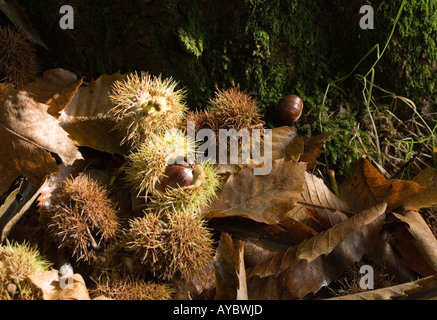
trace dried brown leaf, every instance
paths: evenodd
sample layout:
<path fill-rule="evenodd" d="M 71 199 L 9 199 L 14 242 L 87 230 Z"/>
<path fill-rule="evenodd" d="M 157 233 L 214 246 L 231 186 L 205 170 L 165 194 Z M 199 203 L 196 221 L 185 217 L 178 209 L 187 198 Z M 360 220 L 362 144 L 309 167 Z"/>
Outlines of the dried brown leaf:
<path fill-rule="evenodd" d="M 47 151 L 56 153 L 66 165 L 71 165 L 75 160 L 83 158 L 80 153 L 68 135 L 59 125 L 58 121 L 47 113 L 47 105 L 36 102 L 26 92 L 14 90 L 11 86 L 0 84 L 0 107 L 3 111 L 0 115 L 0 167 L 2 174 L 0 181 L 0 194 L 6 191 L 13 180 L 20 175 L 28 178 L 33 185 L 39 184 L 47 174 L 57 171 L 56 161 Z"/>
<path fill-rule="evenodd" d="M 45 104 L 49 106 L 47 112 L 51 115 L 56 118 L 60 116 L 59 112 L 65 108 L 74 96 L 79 87 L 82 83 L 82 79 L 78 80 L 76 75 L 70 71 L 59 68 L 45 71 L 43 74 L 34 81 L 27 84 L 20 89 L 26 91 L 33 97 L 35 101 Z"/>
<path fill-rule="evenodd" d="M 242 242 L 238 241 L 235 246 L 230 235 L 225 233 L 222 233 L 216 254 L 216 260 L 214 264 L 216 272 L 216 299 L 223 300 L 221 299 L 232 300 L 247 300 L 248 298 L 247 294 L 246 277 L 244 258 L 244 247 Z"/>
<path fill-rule="evenodd" d="M 59 118 L 60 124 L 80 146 L 90 147 L 97 150 L 112 153 L 124 154 L 127 150 L 119 145 L 122 139 L 120 132 L 113 130 L 115 121 L 108 116 L 108 112 L 114 106 L 109 97 L 113 82 L 117 80 L 124 80 L 126 76 L 119 73 L 111 75 L 103 75 L 94 81 L 85 86 L 81 86 L 71 101 L 61 113 Z"/>
<path fill-rule="evenodd" d="M 352 177 L 342 183 L 339 189 L 341 198 L 350 206 L 353 211 L 357 212 L 361 211 L 382 201 L 387 202 L 387 207 L 389 211 L 400 206 L 406 206 L 408 209 L 413 210 L 428 206 L 430 202 L 437 201 L 436 187 L 432 186 L 426 189 L 422 187 L 415 181 L 401 180 L 389 180 L 384 178 L 374 166 L 366 159 L 361 159 L 354 168 L 354 173 Z M 421 202 L 426 200 L 421 198 L 421 194 L 426 190 L 428 190 L 424 196 L 427 200 L 425 204 Z"/>
<path fill-rule="evenodd" d="M 281 271 L 277 276 L 273 276 L 261 278 L 257 276 L 247 279 L 248 290 L 250 299 L 266 300 L 293 299 L 302 299 L 308 294 L 317 292 L 322 287 L 327 285 L 333 280 L 338 278 L 343 271 L 343 266 L 339 265 L 331 256 L 320 256 L 311 262 L 304 260 L 300 260 L 295 267 Z"/>
<path fill-rule="evenodd" d="M 317 159 L 320 155 L 322 151 L 322 148 L 334 133 L 335 132 L 325 132 L 318 135 L 304 138 L 304 151 L 300 159 L 303 162 L 307 162 L 307 172 L 314 168 L 317 163 Z"/>
<path fill-rule="evenodd" d="M 297 137 L 297 131 L 294 127 L 284 126 L 283 127 L 279 127 L 272 130 L 272 143 L 271 156 L 270 154 L 272 160 L 283 159 L 281 158 L 286 158 L 287 154 L 287 147 Z M 290 153 L 290 150 L 288 150 L 288 153 Z"/>
<path fill-rule="evenodd" d="M 349 212 L 350 210 L 349 206 L 341 199 L 334 194 L 325 184 L 323 180 L 307 172 L 305 174 L 304 189 L 301 198 L 291 210 L 286 213 L 286 217 L 290 218 L 304 224 L 313 229 L 318 229 L 318 224 L 314 220 L 313 211 L 317 209 L 325 209 L 333 211 L 337 210 L 343 212 Z"/>
<path fill-rule="evenodd" d="M 417 280 L 385 288 L 352 294 L 328 299 L 331 300 L 385 300 L 406 299 L 437 300 L 437 275 L 433 275 L 428 277 Z"/>
<path fill-rule="evenodd" d="M 415 239 L 415 245 L 426 261 L 436 272 L 437 270 L 437 240 L 428 225 L 419 212 L 415 211 L 407 211 L 403 214 L 393 213 L 399 220 L 408 224 L 408 230 Z"/>
<path fill-rule="evenodd" d="M 277 274 L 284 270 L 295 267 L 299 261 L 304 260 L 311 262 L 322 255 L 327 255 L 331 252 L 353 232 L 359 228 L 369 224 L 385 214 L 386 203 L 381 203 L 377 205 L 351 217 L 316 236 L 298 245 L 292 247 L 268 260 L 264 261 L 251 270 L 248 274 L 248 277 L 256 276 L 265 277 Z"/>
<path fill-rule="evenodd" d="M 218 198 L 210 205 L 202 210 L 205 215 L 212 212 L 223 212 L 229 215 L 246 215 L 256 221 L 266 223 L 277 223 L 296 201 L 300 200 L 300 195 L 303 190 L 305 163 L 298 163 L 290 161 L 286 162 L 282 159 L 273 162 L 270 174 L 266 175 L 254 175 L 251 168 L 244 168 L 237 173 L 230 176 L 218 194 Z"/>
<path fill-rule="evenodd" d="M 84 280 L 80 274 L 74 274 L 68 277 L 63 278 L 59 278 L 57 270 L 54 269 L 40 273 L 35 273 L 28 276 L 30 281 L 37 289 L 41 290 L 42 294 L 44 300 L 90 300 L 89 294 Z"/>

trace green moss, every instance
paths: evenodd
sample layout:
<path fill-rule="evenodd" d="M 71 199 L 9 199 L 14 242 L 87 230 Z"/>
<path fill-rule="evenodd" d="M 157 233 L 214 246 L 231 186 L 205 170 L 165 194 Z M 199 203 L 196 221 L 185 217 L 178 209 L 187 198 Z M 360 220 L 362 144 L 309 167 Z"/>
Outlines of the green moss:
<path fill-rule="evenodd" d="M 407 1 L 404 8 L 397 27 L 384 59 L 378 67 L 381 80 L 385 87 L 397 93 L 413 100 L 421 110 L 428 105 L 434 105 L 434 111 L 437 111 L 436 102 L 437 84 L 437 2 L 432 0 L 419 0 L 417 1 Z M 380 0 L 371 2 L 377 9 L 375 13 L 376 23 L 379 29 L 375 38 L 381 42 L 392 24 L 400 5 L 394 6 L 387 1 Z"/>
<path fill-rule="evenodd" d="M 351 77 L 339 84 L 345 94 L 341 96 L 324 96 L 328 84 L 350 72 L 359 60 L 377 43 L 382 47 L 386 42 L 400 5 L 387 0 L 352 0 L 345 4 L 344 0 L 316 1 L 281 0 L 168 0 L 154 1 L 140 0 L 128 3 L 122 0 L 86 2 L 74 0 L 69 3 L 75 8 L 75 30 L 67 31 L 58 28 L 60 0 L 48 0 L 41 4 L 30 1 L 23 4 L 37 30 L 50 49 L 41 53 L 47 64 L 42 68 L 63 67 L 91 80 L 104 73 L 125 72 L 142 70 L 165 77 L 172 77 L 188 90 L 187 104 L 192 109 L 204 109 L 218 87 L 223 90 L 235 86 L 250 93 L 258 102 L 269 128 L 277 125 L 272 112 L 275 104 L 284 95 L 295 93 L 301 96 L 305 104 L 303 130 L 309 134 L 317 134 L 323 127 L 349 131 L 363 114 L 362 87 Z M 375 84 L 398 94 L 411 98 L 419 107 L 437 105 L 436 85 L 437 69 L 437 3 L 433 0 L 419 0 L 407 3 L 389 47 L 376 67 Z M 375 30 L 360 30 L 360 6 L 370 4 L 375 10 Z M 338 153 L 328 147 L 328 158 L 340 167 L 350 162 L 349 153 Z M 365 74 L 377 57 L 372 53 L 355 72 Z M 348 118 L 328 116 L 339 112 L 339 105 L 350 105 Z M 346 135 L 334 143 L 346 143 L 350 136 Z"/>

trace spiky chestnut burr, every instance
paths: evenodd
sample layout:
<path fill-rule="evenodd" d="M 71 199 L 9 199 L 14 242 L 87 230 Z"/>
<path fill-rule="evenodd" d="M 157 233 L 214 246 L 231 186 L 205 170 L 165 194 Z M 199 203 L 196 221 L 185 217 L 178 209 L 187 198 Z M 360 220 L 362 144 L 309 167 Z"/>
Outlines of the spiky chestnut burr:
<path fill-rule="evenodd" d="M 219 179 L 212 165 L 207 163 L 195 163 L 194 158 L 194 145 L 179 131 L 171 131 L 163 135 L 153 135 L 134 152 L 129 155 L 125 171 L 127 180 L 138 195 L 145 193 L 148 200 L 148 210 L 158 212 L 170 210 L 194 212 L 202 205 L 212 200 L 219 185 Z"/>
<path fill-rule="evenodd" d="M 39 272 L 47 271 L 52 264 L 42 256 L 36 247 L 32 247 L 28 242 L 21 243 L 7 241 L 5 245 L 0 245 L 0 300 L 17 299 L 29 300 L 39 298 L 37 291 L 33 290 L 33 288 L 27 280 L 28 275 Z"/>
<path fill-rule="evenodd" d="M 211 262 L 213 251 L 211 233 L 204 223 L 199 217 L 190 213 L 176 213 L 171 212 L 160 215 L 152 213 L 147 214 L 143 217 L 137 218 L 130 221 L 129 227 L 125 234 L 125 241 L 127 250 L 131 250 L 144 267 L 156 277 L 165 280 L 178 279 L 180 278 L 185 279 L 198 272 Z"/>
<path fill-rule="evenodd" d="M 246 129 L 262 128 L 265 122 L 261 120 L 261 115 L 258 107 L 254 99 L 251 98 L 250 95 L 242 91 L 238 88 L 230 88 L 230 89 L 223 91 L 218 90 L 214 99 L 209 102 L 209 112 L 213 114 L 217 121 L 217 125 L 219 129 L 230 129 L 232 128 L 237 130 Z"/>
<path fill-rule="evenodd" d="M 129 75 L 125 81 L 115 81 L 111 90 L 110 98 L 115 105 L 110 111 L 110 115 L 115 119 L 115 128 L 126 134 L 121 143 L 134 147 L 147 138 L 150 134 L 155 133 L 160 134 L 170 129 L 178 127 L 184 116 L 187 109 L 183 101 L 185 98 L 185 94 L 184 90 L 176 90 L 177 83 L 171 78 L 164 79 L 144 73 L 139 76 L 135 73 Z"/>
<path fill-rule="evenodd" d="M 166 284 L 160 284 L 150 281 L 146 281 L 132 277 L 122 278 L 116 276 L 110 279 L 106 282 L 102 282 L 98 283 L 96 288 L 91 290 L 90 293 L 92 297 L 104 296 L 109 299 L 122 300 L 170 300 L 173 292 L 170 286 Z"/>
<path fill-rule="evenodd" d="M 206 128 L 213 130 L 216 134 L 218 133 L 219 125 L 218 121 L 215 115 L 215 114 L 212 113 L 206 110 L 200 112 L 196 111 L 197 112 L 191 112 L 187 113 L 186 118 L 186 123 L 193 122 L 194 124 L 194 129 L 196 133 L 196 135 L 199 130 Z"/>
<path fill-rule="evenodd" d="M 119 226 L 118 218 L 116 213 L 115 206 L 109 198 L 106 189 L 97 182 L 85 174 L 82 174 L 75 178 L 67 178 L 64 182 L 56 201 L 43 211 L 45 224 L 50 238 L 57 244 L 59 248 L 64 248 L 71 253 L 79 261 L 93 262 L 96 257 L 96 252 L 102 248 L 107 242 L 115 236 Z"/>
<path fill-rule="evenodd" d="M 5 82 L 12 83 L 16 88 L 20 88 L 25 84 L 35 79 L 38 72 L 38 65 L 34 47 L 24 36 L 21 32 L 6 28 L 0 28 L 0 82 Z"/>

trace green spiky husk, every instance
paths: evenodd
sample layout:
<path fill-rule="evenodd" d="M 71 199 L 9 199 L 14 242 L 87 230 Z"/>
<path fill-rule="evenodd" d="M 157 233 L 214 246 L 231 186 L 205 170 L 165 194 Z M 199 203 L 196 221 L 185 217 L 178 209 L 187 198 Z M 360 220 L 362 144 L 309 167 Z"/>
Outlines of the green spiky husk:
<path fill-rule="evenodd" d="M 215 197 L 215 192 L 219 185 L 219 178 L 212 164 L 208 163 L 202 163 L 198 165 L 203 169 L 204 176 L 202 182 L 192 186 L 169 189 L 159 192 L 155 187 L 165 170 L 169 160 L 182 155 L 195 159 L 195 145 L 188 140 L 180 131 L 171 131 L 164 135 L 152 135 L 148 141 L 140 145 L 137 150 L 128 156 L 128 163 L 125 168 L 126 178 L 134 191 L 139 195 L 144 193 L 148 201 L 146 210 L 161 213 L 165 211 L 184 212 L 196 212 L 199 207 L 211 201 Z"/>
<path fill-rule="evenodd" d="M 146 210 L 149 211 L 161 213 L 166 211 L 171 212 L 192 212 L 196 215 L 200 207 L 209 203 L 213 200 L 216 195 L 216 191 L 220 184 L 218 174 L 217 174 L 213 165 L 209 163 L 202 163 L 200 165 L 205 175 L 203 182 L 198 186 L 190 188 L 189 187 L 169 189 L 162 193 L 157 193 L 153 198 L 152 196 Z"/>
<path fill-rule="evenodd" d="M 153 133 L 159 134 L 171 129 L 179 126 L 187 110 L 184 102 L 185 96 L 185 90 L 176 90 L 177 83 L 171 78 L 163 79 L 160 77 L 152 76 L 146 73 L 139 76 L 135 73 L 129 75 L 125 81 L 115 81 L 110 96 L 110 98 L 115 105 L 110 111 L 110 115 L 116 120 L 115 129 L 125 133 L 125 136 L 121 143 L 134 147 L 145 140 Z"/>
<path fill-rule="evenodd" d="M 11 299 L 6 290 L 6 286 L 11 282 L 17 286 L 19 297 L 17 298 L 28 300 L 39 298 L 38 292 L 36 292 L 27 280 L 27 276 L 31 274 L 40 272 L 47 271 L 52 264 L 42 256 L 36 247 L 32 247 L 28 242 L 20 243 L 7 241 L 5 245 L 0 245 L 0 299 Z"/>
<path fill-rule="evenodd" d="M 174 130 L 161 135 L 157 134 L 152 134 L 148 140 L 138 146 L 137 150 L 128 156 L 128 163 L 125 169 L 126 179 L 132 188 L 140 194 L 144 192 L 147 194 L 153 194 L 155 190 L 155 185 L 160 177 L 164 172 L 169 160 L 181 155 L 194 156 L 194 146 L 183 134 L 178 131 Z"/>

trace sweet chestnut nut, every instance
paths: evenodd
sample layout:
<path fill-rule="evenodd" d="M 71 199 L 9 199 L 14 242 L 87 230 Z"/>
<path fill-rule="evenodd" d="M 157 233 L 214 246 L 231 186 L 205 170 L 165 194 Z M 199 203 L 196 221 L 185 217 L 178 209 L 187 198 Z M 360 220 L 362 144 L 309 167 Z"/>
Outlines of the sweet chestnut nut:
<path fill-rule="evenodd" d="M 286 125 L 290 125 L 297 121 L 302 114 L 303 106 L 303 101 L 299 96 L 292 94 L 293 95 L 288 95 L 279 100 L 275 107 L 275 116 L 277 120 Z"/>
<path fill-rule="evenodd" d="M 181 187 L 181 188 L 189 186 L 193 184 L 193 168 L 182 165 L 175 164 L 167 166 L 164 172 L 160 178 L 159 181 L 155 187 L 157 190 L 162 191 L 169 188 L 176 188 Z"/>

